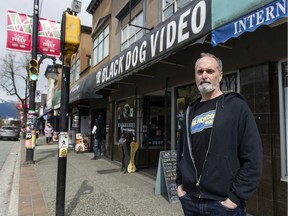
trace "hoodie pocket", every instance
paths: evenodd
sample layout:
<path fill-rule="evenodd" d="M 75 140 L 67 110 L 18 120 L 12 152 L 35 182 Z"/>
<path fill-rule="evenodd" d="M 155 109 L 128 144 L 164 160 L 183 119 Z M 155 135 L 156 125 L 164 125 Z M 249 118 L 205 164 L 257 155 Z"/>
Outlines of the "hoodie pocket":
<path fill-rule="evenodd" d="M 191 191 L 191 187 L 195 185 L 196 184 L 196 180 L 195 169 L 194 170 L 193 165 L 191 159 L 187 160 L 184 156 L 180 162 L 179 168 L 182 176 L 182 183 L 185 191 Z"/>
<path fill-rule="evenodd" d="M 220 155 L 212 154 L 214 153 L 209 153 L 207 159 L 206 163 L 203 169 L 201 183 L 200 181 L 200 186 L 202 186 L 203 190 L 216 195 L 227 196 L 228 194 L 234 178 L 234 176 L 227 158 Z"/>

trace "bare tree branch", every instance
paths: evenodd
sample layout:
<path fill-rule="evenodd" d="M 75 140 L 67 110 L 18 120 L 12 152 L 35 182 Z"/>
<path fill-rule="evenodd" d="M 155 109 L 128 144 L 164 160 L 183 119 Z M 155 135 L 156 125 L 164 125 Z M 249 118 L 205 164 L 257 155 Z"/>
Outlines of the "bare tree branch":
<path fill-rule="evenodd" d="M 22 58 L 13 54 L 8 52 L 3 59 L 0 59 L 0 77 L 1 75 L 0 84 L 0 88 L 1 88 L 9 95 L 13 96 L 14 95 L 18 98 L 22 105 L 22 109 L 24 114 L 23 117 L 24 117 L 23 121 L 26 125 L 27 118 L 27 114 L 28 110 L 27 105 L 27 100 L 29 97 L 28 93 L 29 91 L 28 77 L 29 71 L 29 63 L 30 55 L 22 55 Z M 23 90 L 24 87 L 24 92 Z"/>
<path fill-rule="evenodd" d="M 29 97 L 28 96 L 27 94 L 29 86 L 27 82 L 28 73 L 28 69 L 27 65 L 29 62 L 29 55 L 23 55 L 23 57 L 19 59 L 16 55 L 11 53 L 7 53 L 5 57 L 1 60 L 1 71 L 0 71 L 2 79 L 1 78 L 0 86 L 7 94 L 8 95 L 16 95 L 19 100 L 24 97 L 25 98 Z M 20 90 L 24 87 L 24 91 Z"/>

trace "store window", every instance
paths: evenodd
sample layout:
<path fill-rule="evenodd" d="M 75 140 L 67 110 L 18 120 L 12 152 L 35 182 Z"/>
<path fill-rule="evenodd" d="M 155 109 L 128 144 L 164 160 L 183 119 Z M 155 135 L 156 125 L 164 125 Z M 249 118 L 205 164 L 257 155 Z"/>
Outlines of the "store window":
<path fill-rule="evenodd" d="M 288 68 L 287 61 L 283 61 L 279 63 L 279 108 L 280 120 L 280 131 L 281 151 L 281 180 L 286 181 L 288 181 L 287 164 L 287 150 L 288 140 L 287 142 L 288 136 L 288 105 Z"/>
<path fill-rule="evenodd" d="M 167 140 L 167 144 L 166 142 L 167 149 L 170 149 L 170 136 L 171 134 L 170 127 L 165 127 L 165 122 L 167 122 L 167 125 L 171 125 L 170 120 L 171 120 L 170 113 L 171 113 L 170 108 L 170 101 L 165 109 L 165 97 L 161 96 L 147 96 L 143 98 L 143 145 L 150 147 L 161 148 L 163 149 L 165 144 L 165 140 Z"/>
<path fill-rule="evenodd" d="M 144 19 L 143 12 L 141 12 L 131 20 L 131 23 L 132 25 L 127 24 L 121 31 L 121 51 L 125 49 L 131 45 L 133 43 L 137 41 L 143 36 L 144 32 L 145 31 L 141 28 L 137 27 L 134 26 L 144 26 Z"/>
<path fill-rule="evenodd" d="M 200 97 L 200 95 L 197 87 L 195 83 L 191 84 L 177 88 L 177 93 L 176 91 L 177 97 L 177 120 L 177 138 L 179 135 L 180 131 L 183 120 L 184 114 L 189 104 L 195 100 Z"/>
<path fill-rule="evenodd" d="M 78 113 L 74 113 L 72 117 L 71 128 L 77 131 L 78 131 L 79 123 L 79 114 Z"/>
<path fill-rule="evenodd" d="M 120 139 L 122 134 L 129 138 L 134 137 L 135 137 L 136 133 L 136 112 L 135 99 L 133 98 L 129 98 L 129 99 L 118 101 L 116 104 L 116 123 L 117 121 L 116 128 L 117 126 L 116 135 L 116 140 Z"/>
<path fill-rule="evenodd" d="M 237 72 L 233 73 L 231 73 L 223 76 L 222 80 L 220 84 L 220 87 L 221 91 L 225 93 L 230 92 L 239 92 L 238 77 L 239 77 Z"/>
<path fill-rule="evenodd" d="M 103 60 L 104 58 L 108 56 L 109 52 L 109 24 L 95 39 L 93 42 L 93 62 L 92 60 L 93 66 L 94 66 Z"/>
<path fill-rule="evenodd" d="M 163 21 L 167 19 L 173 15 L 175 13 L 181 8 L 182 8 L 190 2 L 193 0 L 162 0 L 162 6 L 163 10 L 162 15 L 162 19 Z"/>

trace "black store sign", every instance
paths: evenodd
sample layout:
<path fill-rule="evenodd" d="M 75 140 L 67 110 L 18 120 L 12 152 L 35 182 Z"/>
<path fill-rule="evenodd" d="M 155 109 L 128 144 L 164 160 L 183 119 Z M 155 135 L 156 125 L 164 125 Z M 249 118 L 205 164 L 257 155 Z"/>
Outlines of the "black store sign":
<path fill-rule="evenodd" d="M 211 0 L 201 0 L 199 1 L 193 1 L 188 5 L 180 10 L 164 22 L 162 23 L 150 32 L 146 34 L 136 43 L 120 53 L 96 72 L 96 88 L 99 89 L 125 76 L 129 75 L 129 72 L 135 72 L 148 66 L 154 62 L 159 61 L 174 52 L 188 45 L 192 44 L 211 31 Z"/>

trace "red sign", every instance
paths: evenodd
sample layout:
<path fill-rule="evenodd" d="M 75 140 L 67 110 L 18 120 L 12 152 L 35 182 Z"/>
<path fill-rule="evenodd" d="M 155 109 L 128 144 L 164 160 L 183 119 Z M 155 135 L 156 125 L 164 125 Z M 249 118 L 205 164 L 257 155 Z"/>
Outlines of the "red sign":
<path fill-rule="evenodd" d="M 26 52 L 30 53 L 32 49 L 32 31 L 33 21 L 32 17 L 25 14 L 17 13 L 13 11 L 8 11 L 7 18 L 8 18 L 7 27 L 7 36 L 6 49 L 10 50 L 22 52 Z M 40 17 L 38 25 L 38 52 L 49 56 L 53 56 L 60 57 L 60 43 L 61 23 L 54 21 L 41 18 Z"/>
<path fill-rule="evenodd" d="M 23 52 L 31 52 L 32 28 L 32 17 L 28 16 L 24 14 L 17 13 L 12 11 L 8 11 L 7 19 L 7 39 L 6 48 L 9 50 L 13 50 Z"/>
<path fill-rule="evenodd" d="M 55 21 L 48 20 L 46 19 L 40 18 L 39 24 L 38 41 L 38 51 L 47 55 L 52 56 L 60 56 L 60 36 L 61 24 Z"/>

